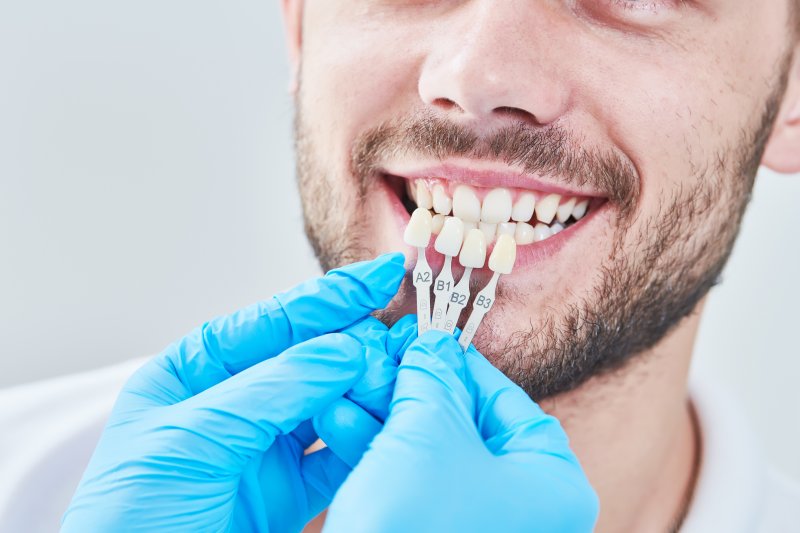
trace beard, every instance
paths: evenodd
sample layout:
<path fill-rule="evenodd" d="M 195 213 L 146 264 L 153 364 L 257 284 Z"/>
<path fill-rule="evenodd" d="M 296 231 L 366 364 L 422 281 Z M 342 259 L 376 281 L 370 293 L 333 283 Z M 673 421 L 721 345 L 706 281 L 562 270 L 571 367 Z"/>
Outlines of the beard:
<path fill-rule="evenodd" d="M 345 176 L 325 168 L 303 112 L 303 89 L 299 93 L 295 124 L 298 183 L 302 201 L 306 234 L 324 270 L 373 257 L 376 252 L 363 225 L 365 200 L 378 185 L 378 170 L 384 162 L 398 156 L 453 157 L 498 161 L 523 168 L 526 172 L 557 176 L 569 184 L 588 185 L 605 194 L 616 213 L 611 251 L 597 268 L 594 284 L 580 296 L 570 294 L 561 306 L 529 311 L 524 294 L 498 289 L 495 311 L 486 316 L 474 342 L 477 349 L 536 401 L 573 390 L 591 378 L 619 370 L 663 339 L 698 303 L 717 282 L 734 245 L 766 143 L 788 80 L 786 75 L 734 142 L 719 149 L 702 165 L 695 165 L 690 185 L 661 198 L 659 212 L 649 217 L 637 212 L 640 198 L 639 178 L 630 162 L 616 153 L 590 149 L 557 124 L 539 127 L 523 123 L 480 137 L 466 128 L 422 111 L 368 130 L 355 140 Z M 413 288 L 407 278 L 393 303 L 375 315 L 390 326 L 399 319 L 413 298 Z M 511 332 L 499 316 L 530 312 L 529 327 Z M 343 199 L 345 190 L 353 192 L 346 208 L 339 202 L 318 199 Z"/>

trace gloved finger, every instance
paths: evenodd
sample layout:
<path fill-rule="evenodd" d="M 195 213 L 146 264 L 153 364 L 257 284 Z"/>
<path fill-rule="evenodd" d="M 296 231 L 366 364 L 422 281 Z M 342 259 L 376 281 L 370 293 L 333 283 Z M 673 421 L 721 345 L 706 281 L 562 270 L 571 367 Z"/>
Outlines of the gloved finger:
<path fill-rule="evenodd" d="M 265 451 L 279 434 L 288 434 L 346 392 L 363 375 L 365 363 L 361 345 L 350 337 L 336 333 L 315 338 L 288 349 L 281 355 L 258 364 L 201 393 L 182 402 L 153 412 L 161 426 L 157 433 L 171 448 L 184 446 L 192 457 L 204 464 L 220 468 L 227 473 L 235 473 L 257 453 Z"/>
<path fill-rule="evenodd" d="M 372 440 L 382 429 L 383 425 L 365 410 L 355 403 L 347 399 L 342 398 L 335 401 L 314 417 L 313 421 L 314 427 L 318 435 L 335 454 L 351 468 L 355 468 Z"/>
<path fill-rule="evenodd" d="M 324 448 L 305 456 L 301 460 L 301 474 L 304 481 L 308 497 L 309 515 L 314 516 L 318 514 L 328 506 L 336 493 L 351 471 L 350 467 L 329 448 Z"/>
<path fill-rule="evenodd" d="M 477 421 L 478 428 L 487 446 L 495 455 L 517 452 L 546 451 L 552 453 L 565 452 L 569 450 L 568 439 L 559 422 L 556 418 L 547 414 L 518 386 L 493 365 L 472 346 L 464 355 L 469 385 L 476 401 Z"/>
<path fill-rule="evenodd" d="M 395 361 L 399 363 L 402 357 L 413 341 L 417 339 L 417 315 L 406 315 L 399 320 L 389 329 L 386 341 L 386 346 L 387 352 Z"/>
<path fill-rule="evenodd" d="M 386 345 L 388 329 L 383 323 L 373 317 L 368 317 L 341 331 L 355 339 L 365 347 L 366 370 L 364 375 L 345 396 L 352 400 L 381 421 L 385 420 L 393 391 L 397 370 L 397 361 L 387 353 Z"/>
<path fill-rule="evenodd" d="M 126 386 L 126 391 L 133 391 L 129 398 L 141 400 L 143 390 L 153 395 L 153 403 L 165 404 L 174 403 L 205 390 L 252 366 L 257 363 L 281 353 L 289 347 L 311 338 L 346 327 L 377 309 L 384 308 L 396 293 L 405 272 L 402 253 L 382 255 L 373 261 L 357 263 L 328 272 L 324 277 L 305 282 L 267 301 L 253 305 L 231 315 L 214 319 L 171 346 L 165 352 L 134 375 Z"/>
<path fill-rule="evenodd" d="M 382 433 L 390 433 L 395 436 L 401 435 L 404 441 L 416 446 L 442 446 L 458 434 L 462 437 L 480 438 L 474 423 L 472 399 L 465 385 L 465 367 L 462 351 L 454 337 L 446 332 L 429 331 L 413 342 L 402 356 L 389 415 Z"/>

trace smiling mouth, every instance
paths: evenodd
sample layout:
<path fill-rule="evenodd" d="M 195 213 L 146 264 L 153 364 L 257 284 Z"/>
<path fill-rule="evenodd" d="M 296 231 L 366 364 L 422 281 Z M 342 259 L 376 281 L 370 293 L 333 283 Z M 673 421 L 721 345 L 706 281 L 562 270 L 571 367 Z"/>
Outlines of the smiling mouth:
<path fill-rule="evenodd" d="M 419 207 L 430 210 L 433 217 L 433 233 L 437 234 L 444 223 L 445 217 L 454 216 L 462 219 L 466 230 L 476 228 L 482 230 L 489 245 L 500 235 L 507 234 L 514 238 L 518 246 L 532 245 L 548 239 L 576 225 L 605 203 L 605 198 L 516 187 L 489 187 L 438 177 L 407 177 L 385 174 L 384 178 L 400 199 L 409 215 Z"/>

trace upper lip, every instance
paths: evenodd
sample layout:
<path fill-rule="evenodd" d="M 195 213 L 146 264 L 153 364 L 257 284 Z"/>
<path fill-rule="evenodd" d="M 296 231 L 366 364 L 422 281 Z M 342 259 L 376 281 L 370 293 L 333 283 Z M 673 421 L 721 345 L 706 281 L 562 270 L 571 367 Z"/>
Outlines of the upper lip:
<path fill-rule="evenodd" d="M 593 197 L 607 197 L 603 193 L 585 186 L 577 187 L 554 176 L 527 173 L 522 170 L 502 163 L 470 160 L 448 160 L 430 164 L 420 163 L 399 163 L 395 165 L 388 165 L 381 169 L 382 173 L 411 180 L 429 178 L 448 180 L 480 187 L 493 188 L 499 187 L 528 189 L 546 193 L 552 193 L 570 196 Z"/>

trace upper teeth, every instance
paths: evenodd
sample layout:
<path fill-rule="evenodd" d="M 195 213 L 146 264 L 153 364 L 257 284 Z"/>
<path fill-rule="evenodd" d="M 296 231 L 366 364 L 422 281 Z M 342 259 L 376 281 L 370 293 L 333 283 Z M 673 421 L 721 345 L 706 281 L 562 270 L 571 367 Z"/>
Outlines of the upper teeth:
<path fill-rule="evenodd" d="M 446 183 L 439 180 L 423 180 L 407 181 L 407 192 L 418 207 L 433 210 L 436 215 L 433 220 L 433 233 L 438 233 L 445 222 L 445 216 L 451 215 L 463 220 L 465 234 L 472 228 L 480 229 L 484 233 L 487 243 L 491 243 L 497 235 L 506 234 L 514 237 L 519 245 L 541 241 L 563 230 L 572 220 L 576 221 L 585 216 L 590 199 L 527 191 L 516 191 L 505 188 L 494 188 L 485 193 L 481 202 L 478 191 L 469 185 L 461 184 L 455 185 L 451 196 Z"/>

